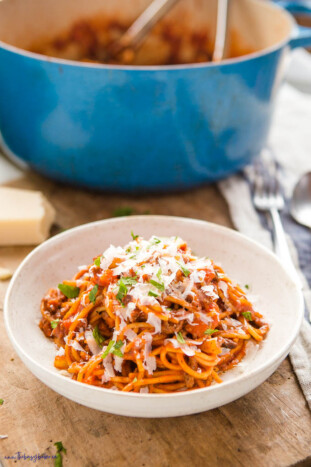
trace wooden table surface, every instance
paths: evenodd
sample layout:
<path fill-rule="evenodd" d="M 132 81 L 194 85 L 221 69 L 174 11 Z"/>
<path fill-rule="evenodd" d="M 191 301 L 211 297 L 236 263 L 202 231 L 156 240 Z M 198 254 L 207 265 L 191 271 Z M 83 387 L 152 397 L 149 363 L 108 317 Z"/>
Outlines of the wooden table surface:
<path fill-rule="evenodd" d="M 8 435 L 7 439 L 0 439 L 0 462 L 5 466 L 32 465 L 29 460 L 8 460 L 5 456 L 14 456 L 18 452 L 26 455 L 45 454 L 50 456 L 55 454 L 54 442 L 61 440 L 68 452 L 63 457 L 63 465 L 76 467 L 167 466 L 264 466 L 311 465 L 311 416 L 288 359 L 284 361 L 276 372 L 262 385 L 237 401 L 214 410 L 197 415 L 166 419 L 136 419 L 107 414 L 81 406 L 62 397 L 45 386 L 29 372 L 16 355 L 6 335 L 3 320 L 3 303 L 8 281 L 0 283 L 0 398 L 4 399 L 4 403 L 0 408 L 0 435 Z M 183 194 L 135 198 L 94 193 L 58 185 L 31 173 L 11 186 L 42 190 L 56 208 L 57 218 L 52 233 L 87 222 L 110 217 L 115 209 L 121 206 L 131 206 L 138 215 L 142 213 L 176 215 L 203 219 L 232 227 L 227 208 L 216 187 L 212 186 Z M 26 247 L 0 248 L 0 265 L 14 270 L 31 249 Z M 53 459 L 39 460 L 39 465 L 53 465 Z"/>

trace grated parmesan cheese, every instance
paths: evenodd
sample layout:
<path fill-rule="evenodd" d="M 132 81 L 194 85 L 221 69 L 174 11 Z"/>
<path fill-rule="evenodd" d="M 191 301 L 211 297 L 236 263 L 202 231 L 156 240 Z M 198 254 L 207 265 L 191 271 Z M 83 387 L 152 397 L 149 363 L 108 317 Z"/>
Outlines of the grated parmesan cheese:
<path fill-rule="evenodd" d="M 148 323 L 153 326 L 155 330 L 154 333 L 155 334 L 160 334 L 161 332 L 161 319 L 157 317 L 154 313 L 150 312 L 148 315 L 147 323 Z"/>
<path fill-rule="evenodd" d="M 138 336 L 137 335 L 131 328 L 128 328 L 125 332 L 124 334 L 127 339 L 131 342 L 135 340 L 134 339 Z"/>
<path fill-rule="evenodd" d="M 119 372 L 120 374 L 122 371 L 122 364 L 124 359 L 123 358 L 118 356 L 114 356 L 114 367 L 115 371 Z"/>
<path fill-rule="evenodd" d="M 151 333 L 146 333 L 142 336 L 145 341 L 144 357 L 145 356 L 143 363 L 144 368 L 148 371 L 149 374 L 152 374 L 155 370 L 157 365 L 156 364 L 156 359 L 155 357 L 150 355 L 152 350 L 152 342 L 153 338 Z"/>
<path fill-rule="evenodd" d="M 212 285 L 207 285 L 202 287 L 201 289 L 205 294 L 206 295 L 214 300 L 218 299 L 219 298 L 218 294 L 216 294 L 214 290 L 214 286 L 211 284 Z"/>
<path fill-rule="evenodd" d="M 58 351 L 56 353 L 57 356 L 61 356 L 65 355 L 65 351 L 63 347 L 59 347 Z"/>
<path fill-rule="evenodd" d="M 105 370 L 105 371 L 102 377 L 102 382 L 104 383 L 110 381 L 111 377 L 114 377 L 115 375 L 114 369 L 112 363 L 112 355 L 110 354 L 108 354 L 106 358 L 103 359 L 103 363 Z M 107 346 L 103 348 L 104 352 L 106 350 Z"/>
<path fill-rule="evenodd" d="M 91 351 L 93 355 L 98 355 L 102 350 L 96 342 L 94 338 L 93 333 L 91 330 L 86 330 L 85 333 L 86 342 Z"/>
<path fill-rule="evenodd" d="M 190 346 L 186 344 L 182 344 L 177 341 L 177 339 L 171 338 L 169 339 L 165 339 L 165 343 L 166 343 L 170 342 L 174 347 L 175 348 L 180 348 L 186 356 L 194 356 L 196 351 L 198 350 L 196 346 Z"/>

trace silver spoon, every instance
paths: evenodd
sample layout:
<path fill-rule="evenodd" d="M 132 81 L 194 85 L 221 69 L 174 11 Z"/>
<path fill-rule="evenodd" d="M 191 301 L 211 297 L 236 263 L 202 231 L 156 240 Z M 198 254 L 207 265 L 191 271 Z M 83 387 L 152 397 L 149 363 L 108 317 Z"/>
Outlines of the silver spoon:
<path fill-rule="evenodd" d="M 224 57 L 226 44 L 228 25 L 228 20 L 229 0 L 218 0 L 217 7 L 217 12 L 216 33 L 212 61 L 216 62 L 221 61 Z"/>
<path fill-rule="evenodd" d="M 294 190 L 290 207 L 290 211 L 293 218 L 299 223 L 307 227 L 311 228 L 311 171 L 302 176 L 296 185 Z"/>
<path fill-rule="evenodd" d="M 134 22 L 122 36 L 121 38 L 109 46 L 107 53 L 110 59 L 127 49 L 134 49 L 138 47 L 155 24 L 166 15 L 179 0 L 153 0 L 152 2 Z M 218 0 L 217 9 L 216 34 L 212 61 L 221 61 L 224 56 L 227 36 L 228 14 L 228 6 L 229 0 Z"/>
<path fill-rule="evenodd" d="M 160 19 L 166 15 L 169 11 L 179 0 L 153 0 L 152 2 L 134 22 L 122 36 L 119 40 L 112 44 L 109 50 L 109 55 L 114 56 L 126 49 L 131 49 L 135 48 L 140 44 L 151 29 Z"/>

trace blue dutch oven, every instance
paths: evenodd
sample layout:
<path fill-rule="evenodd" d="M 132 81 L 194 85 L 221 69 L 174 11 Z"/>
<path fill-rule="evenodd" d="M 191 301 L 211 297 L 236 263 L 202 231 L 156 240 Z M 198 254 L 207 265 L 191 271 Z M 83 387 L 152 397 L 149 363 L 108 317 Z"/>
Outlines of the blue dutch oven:
<path fill-rule="evenodd" d="M 311 29 L 298 27 L 287 9 L 300 13 L 311 13 L 311 8 L 295 4 L 276 5 L 258 0 L 231 0 L 230 29 L 237 31 L 254 52 L 248 55 L 218 63 L 183 65 L 140 67 L 93 64 L 52 58 L 26 51 L 27 45 L 47 35 L 53 36 L 66 29 L 77 19 L 104 13 L 112 15 L 121 14 L 131 20 L 148 4 L 148 0 L 65 0 L 3 0 L 0 4 L 0 127 L 3 147 L 6 153 L 23 161 L 38 172 L 59 181 L 92 188 L 128 192 L 138 192 L 185 189 L 222 178 L 238 170 L 259 153 L 266 141 L 277 90 L 282 78 L 285 60 L 291 48 L 311 45 Z M 187 26 L 214 28 L 216 1 L 182 0 L 169 15 Z"/>

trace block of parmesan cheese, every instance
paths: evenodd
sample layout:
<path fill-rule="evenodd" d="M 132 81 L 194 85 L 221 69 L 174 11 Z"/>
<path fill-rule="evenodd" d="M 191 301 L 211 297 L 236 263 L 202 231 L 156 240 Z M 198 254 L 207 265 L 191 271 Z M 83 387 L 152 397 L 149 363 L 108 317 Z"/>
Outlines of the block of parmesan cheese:
<path fill-rule="evenodd" d="M 0 246 L 15 245 L 35 245 L 40 243 L 48 237 L 50 228 L 55 218 L 55 210 L 46 199 L 41 192 L 4 187 L 0 187 Z"/>

